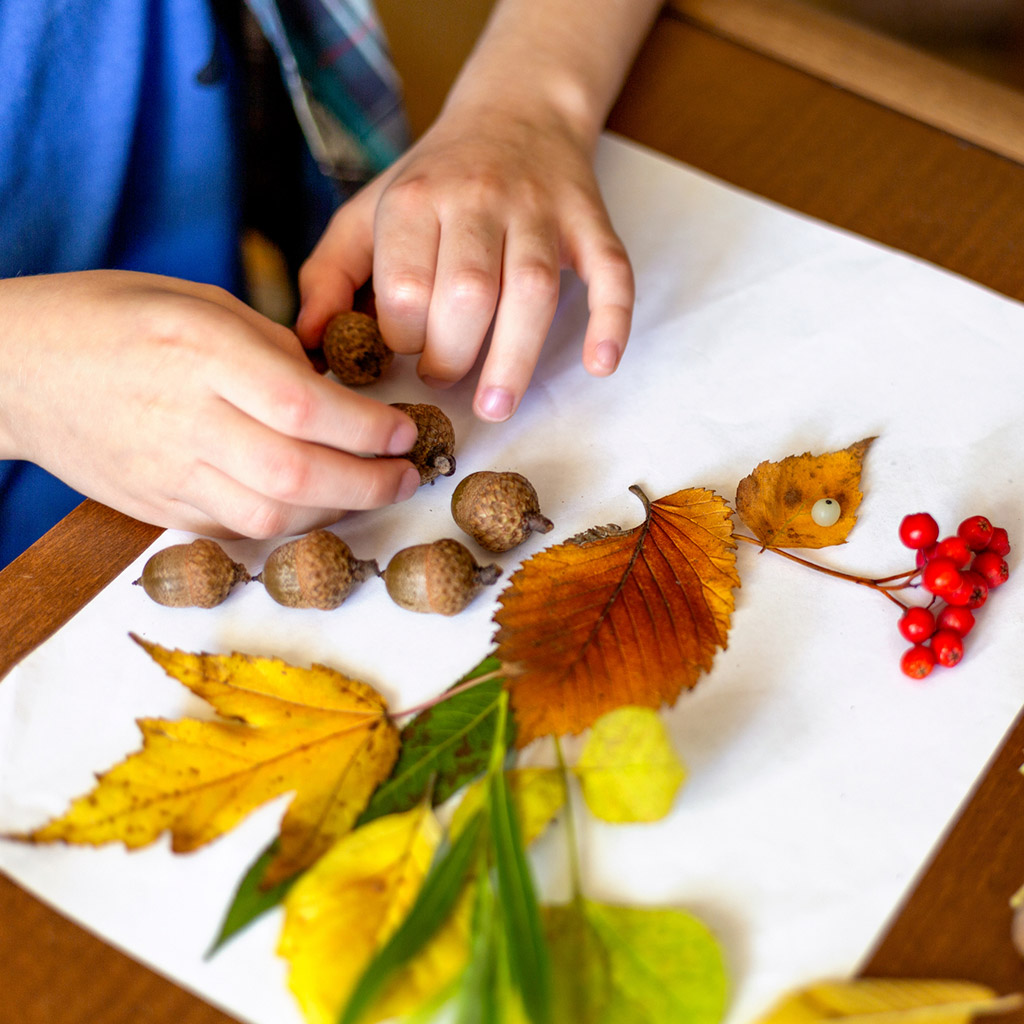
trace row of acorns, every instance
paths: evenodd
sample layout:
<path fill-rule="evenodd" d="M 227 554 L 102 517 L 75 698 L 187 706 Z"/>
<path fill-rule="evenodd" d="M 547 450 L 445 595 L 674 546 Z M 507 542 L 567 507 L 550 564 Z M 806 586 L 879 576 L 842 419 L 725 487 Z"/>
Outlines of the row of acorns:
<path fill-rule="evenodd" d="M 261 582 L 275 602 L 288 607 L 330 610 L 339 607 L 357 585 L 373 576 L 383 577 L 389 596 L 400 606 L 413 611 L 455 615 L 466 607 L 483 586 L 494 584 L 503 573 L 499 565 L 478 566 L 472 553 L 459 541 L 448 538 L 404 548 L 394 555 L 382 573 L 376 561 L 357 559 L 342 539 L 327 530 L 317 530 L 272 550 L 261 572 L 253 578 L 244 565 L 234 562 L 216 542 L 205 538 L 163 549 L 150 558 L 136 581 L 156 603 L 173 607 L 213 607 L 223 602 L 237 583 Z M 547 533 L 554 524 L 541 513 L 537 493 L 527 478 L 516 472 L 480 471 L 463 478 L 452 495 L 451 510 L 455 523 L 484 549 L 497 554 L 513 549 L 534 532 Z M 418 467 L 422 484 L 455 473 L 454 430 L 448 417 L 434 405 L 395 404 L 413 418 L 419 429 L 415 446 L 405 457 Z"/>

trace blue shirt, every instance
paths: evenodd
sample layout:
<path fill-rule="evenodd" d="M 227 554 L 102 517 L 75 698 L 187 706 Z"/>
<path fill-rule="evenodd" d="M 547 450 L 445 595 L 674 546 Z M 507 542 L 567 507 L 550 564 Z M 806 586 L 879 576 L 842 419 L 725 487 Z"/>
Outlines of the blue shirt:
<path fill-rule="evenodd" d="M 240 275 L 237 253 L 238 217 L 234 92 L 229 76 L 199 78 L 219 46 L 222 66 L 226 53 L 207 0 L 0 0 L 0 277 L 101 268 L 133 269 L 217 284 L 236 291 Z M 0 461 L 0 567 L 9 561 L 78 503 L 81 496 L 37 467 L 22 462 Z"/>

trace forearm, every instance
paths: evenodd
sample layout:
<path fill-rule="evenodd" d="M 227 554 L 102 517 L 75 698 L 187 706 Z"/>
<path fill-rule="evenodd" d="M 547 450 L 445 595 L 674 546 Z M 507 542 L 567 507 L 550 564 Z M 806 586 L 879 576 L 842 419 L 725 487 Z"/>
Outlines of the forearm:
<path fill-rule="evenodd" d="M 499 0 L 484 32 L 453 87 L 446 103 L 446 111 L 482 106 L 517 117 L 538 110 L 553 111 L 580 140 L 591 145 L 597 137 L 636 54 L 661 5 L 659 0 Z"/>

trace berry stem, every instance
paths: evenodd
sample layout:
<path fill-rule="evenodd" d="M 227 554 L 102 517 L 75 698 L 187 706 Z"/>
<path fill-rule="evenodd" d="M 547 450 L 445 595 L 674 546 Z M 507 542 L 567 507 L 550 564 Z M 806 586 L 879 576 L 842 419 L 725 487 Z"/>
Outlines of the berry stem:
<path fill-rule="evenodd" d="M 503 666 L 490 672 L 474 677 L 448 689 L 432 698 L 410 708 L 391 713 L 391 718 L 395 719 L 412 716 L 428 710 L 450 698 L 467 691 L 483 683 L 498 678 L 508 676 L 508 670 Z"/>
<path fill-rule="evenodd" d="M 893 594 L 892 590 L 905 588 L 909 585 L 908 581 L 916 574 L 918 569 L 878 579 L 874 579 L 845 572 L 827 567 L 803 558 L 783 549 L 765 546 L 760 540 L 740 534 L 733 534 L 734 539 L 758 546 L 763 550 L 768 550 L 783 557 L 813 570 L 832 577 L 845 580 L 878 591 L 902 609 L 906 610 L 908 606 Z M 895 586 L 886 585 L 898 580 L 904 581 Z"/>

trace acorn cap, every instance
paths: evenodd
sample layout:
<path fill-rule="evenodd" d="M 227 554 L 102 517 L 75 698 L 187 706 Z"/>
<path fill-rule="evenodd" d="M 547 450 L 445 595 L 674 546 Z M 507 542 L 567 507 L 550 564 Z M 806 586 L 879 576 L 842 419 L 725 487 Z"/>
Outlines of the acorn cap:
<path fill-rule="evenodd" d="M 323 356 L 329 368 L 342 384 L 353 387 L 365 386 L 374 382 L 380 378 L 393 361 L 394 353 L 385 343 L 376 320 L 366 314 L 354 311 L 346 311 L 335 316 L 327 323 L 322 342 Z"/>
<path fill-rule="evenodd" d="M 405 412 L 416 423 L 418 430 L 417 438 L 411 450 L 397 457 L 407 459 L 415 465 L 420 474 L 421 485 L 432 482 L 439 476 L 452 476 L 457 469 L 454 455 L 455 437 L 453 425 L 445 413 L 436 406 L 429 404 L 392 403 L 393 407 Z"/>
<path fill-rule="evenodd" d="M 496 565 L 479 566 L 468 549 L 459 542 L 452 539 L 443 539 L 427 544 L 415 545 L 401 550 L 393 556 L 383 574 L 388 595 L 401 607 L 418 612 L 432 612 L 448 616 L 454 615 L 463 610 L 473 599 L 482 587 L 493 584 L 501 575 L 501 567 Z"/>
<path fill-rule="evenodd" d="M 363 561 L 354 557 L 348 545 L 336 535 L 327 530 L 316 530 L 304 536 L 281 545 L 271 553 L 256 580 L 263 583 L 271 597 L 278 603 L 287 607 L 331 610 L 341 605 L 358 583 L 379 573 L 378 564 L 372 560 Z"/>
<path fill-rule="evenodd" d="M 469 475 L 458 484 L 452 496 L 451 509 L 455 522 L 483 548 L 494 553 L 504 552 L 522 543 L 532 532 L 547 533 L 553 528 L 552 522 L 541 514 L 538 496 L 533 486 L 525 476 L 513 471 L 481 471 Z"/>

